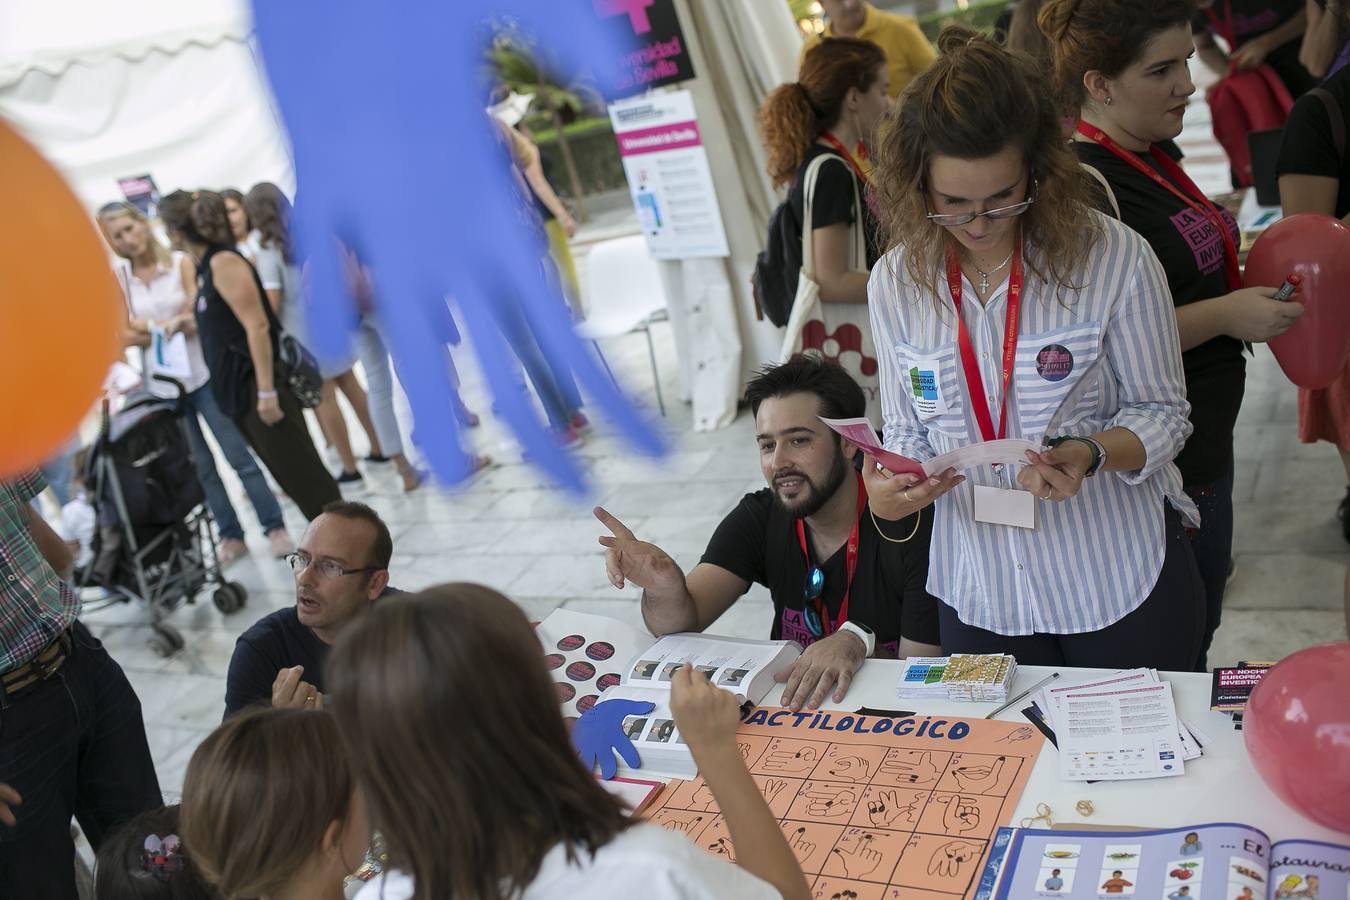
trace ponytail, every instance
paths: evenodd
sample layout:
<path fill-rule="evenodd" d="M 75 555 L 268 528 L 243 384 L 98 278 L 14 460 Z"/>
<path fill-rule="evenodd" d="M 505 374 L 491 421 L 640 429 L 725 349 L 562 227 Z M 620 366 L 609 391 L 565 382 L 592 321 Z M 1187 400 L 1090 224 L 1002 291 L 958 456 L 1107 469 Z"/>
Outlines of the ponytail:
<path fill-rule="evenodd" d="M 791 181 L 800 167 L 815 140 L 823 131 L 804 87 L 797 81 L 774 88 L 759 110 L 759 125 L 768 156 L 768 172 L 775 187 Z"/>
<path fill-rule="evenodd" d="M 759 124 L 768 155 L 768 171 L 775 188 L 793 179 L 816 139 L 839 119 L 849 90 L 867 91 L 874 85 L 887 61 L 883 51 L 872 42 L 851 38 L 826 38 L 806 53 L 797 82 L 781 85 L 772 91 L 759 109 Z"/>
<path fill-rule="evenodd" d="M 220 245 L 232 247 L 235 243 L 223 199 L 219 193 L 205 190 L 190 192 L 176 190 L 163 199 L 158 210 L 161 219 L 167 228 L 177 232 L 191 242 L 211 246 Z"/>

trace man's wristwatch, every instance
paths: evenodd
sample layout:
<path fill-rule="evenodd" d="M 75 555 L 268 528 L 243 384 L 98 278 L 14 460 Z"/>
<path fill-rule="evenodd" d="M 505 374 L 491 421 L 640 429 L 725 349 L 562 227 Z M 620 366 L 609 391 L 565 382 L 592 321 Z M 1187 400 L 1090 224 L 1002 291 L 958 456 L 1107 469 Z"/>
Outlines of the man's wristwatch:
<path fill-rule="evenodd" d="M 1092 452 L 1092 461 L 1084 477 L 1092 477 L 1105 465 L 1108 456 L 1106 448 L 1100 441 L 1088 436 L 1060 436 L 1047 440 L 1047 446 L 1053 449 L 1068 441 L 1077 441 L 1088 445 Z"/>
<path fill-rule="evenodd" d="M 840 625 L 840 632 L 849 632 L 863 641 L 866 649 L 865 656 L 869 658 L 873 655 L 876 642 L 875 633 L 865 625 L 849 620 Z"/>

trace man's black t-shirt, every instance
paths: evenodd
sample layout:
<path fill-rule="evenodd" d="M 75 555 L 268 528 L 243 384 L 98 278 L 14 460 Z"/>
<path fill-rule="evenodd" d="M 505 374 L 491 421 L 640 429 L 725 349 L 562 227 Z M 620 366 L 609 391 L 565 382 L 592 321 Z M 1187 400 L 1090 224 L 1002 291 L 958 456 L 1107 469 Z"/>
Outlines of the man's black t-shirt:
<path fill-rule="evenodd" d="M 226 718 L 249 706 L 259 703 L 270 704 L 273 684 L 280 669 L 301 665 L 305 668 L 301 679 L 311 684 L 320 692 L 324 691 L 323 666 L 329 647 L 315 635 L 311 629 L 299 622 L 295 607 L 291 606 L 263 617 L 239 637 L 228 669 L 226 691 Z"/>
<path fill-rule="evenodd" d="M 1338 154 L 1330 117 L 1325 103 L 1317 96 L 1305 95 L 1296 102 L 1284 127 L 1282 142 L 1277 164 L 1277 174 L 1321 176 L 1340 180 L 1334 215 L 1340 218 L 1350 212 L 1350 152 Z M 1342 129 L 1350 122 L 1350 66 L 1332 75 L 1322 86 L 1342 112 Z"/>
<path fill-rule="evenodd" d="M 1164 268 L 1176 307 L 1228 294 L 1223 237 L 1208 218 L 1200 215 L 1178 197 L 1095 142 L 1074 141 L 1079 159 L 1100 171 L 1112 188 L 1124 223 L 1145 238 Z M 1232 467 L 1234 427 L 1244 393 L 1245 363 L 1241 341 L 1221 335 L 1182 353 L 1193 432 L 1176 460 L 1186 487 L 1202 487 L 1223 478 Z M 1237 225 L 1228 212 L 1220 210 L 1237 245 L 1239 241 Z M 1138 157 L 1165 178 L 1169 178 L 1149 153 Z"/>
<path fill-rule="evenodd" d="M 860 521 L 858 561 L 850 596 L 848 618 L 875 631 L 878 648 L 897 656 L 900 636 L 919 642 L 939 644 L 937 601 L 926 590 L 933 513 L 929 510 L 922 513 L 920 527 L 907 543 L 890 543 L 878 534 L 872 519 L 865 511 Z M 721 567 L 750 582 L 767 586 L 776 608 L 770 638 L 795 640 L 805 646 L 817 639 L 806 629 L 802 613 L 808 565 L 795 533 L 795 518 L 783 510 L 767 488 L 746 495 L 715 530 L 701 561 Z M 832 619 L 838 615 L 847 580 L 844 546 L 820 565 L 824 576 L 823 600 Z M 914 517 L 886 525 L 888 537 L 904 538 L 914 527 Z"/>
<path fill-rule="evenodd" d="M 851 168 L 835 150 L 819 144 L 813 144 L 802 163 L 788 192 L 788 201 L 798 222 L 803 222 L 806 229 L 822 228 L 837 224 L 852 224 L 855 218 L 854 203 L 854 190 L 856 185 L 863 210 L 863 222 L 866 245 L 868 271 L 878 260 L 878 230 L 875 218 L 865 200 L 865 185 L 857 183 L 857 179 Z M 822 163 L 817 176 L 812 211 L 812 223 L 804 223 L 804 179 L 808 165 L 820 155 L 831 155 L 835 157 Z"/>

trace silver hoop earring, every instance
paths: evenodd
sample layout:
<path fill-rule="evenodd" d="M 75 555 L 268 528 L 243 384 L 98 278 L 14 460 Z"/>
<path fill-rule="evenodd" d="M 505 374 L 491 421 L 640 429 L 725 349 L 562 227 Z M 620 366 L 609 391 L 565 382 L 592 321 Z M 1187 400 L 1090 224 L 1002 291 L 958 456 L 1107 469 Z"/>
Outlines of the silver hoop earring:
<path fill-rule="evenodd" d="M 1105 101 L 1106 105 L 1110 106 L 1113 102 L 1113 99 L 1109 94 Z"/>

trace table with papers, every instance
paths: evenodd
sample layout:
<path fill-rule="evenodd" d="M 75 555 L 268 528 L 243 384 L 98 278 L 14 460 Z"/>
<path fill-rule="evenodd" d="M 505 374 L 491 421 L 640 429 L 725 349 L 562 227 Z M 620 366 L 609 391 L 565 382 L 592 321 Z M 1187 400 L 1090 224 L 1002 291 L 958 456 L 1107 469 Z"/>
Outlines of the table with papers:
<path fill-rule="evenodd" d="M 1203 756 L 1186 764 L 1184 776 L 1141 781 L 1101 781 L 1091 784 L 1061 779 L 1059 753 L 1049 744 L 1042 750 L 1012 818 L 1012 825 L 1036 815 L 1037 804 L 1045 803 L 1052 811 L 1054 824 L 1073 826 L 1108 824 L 1150 827 L 1181 827 L 1198 822 L 1258 822 L 1273 841 L 1295 838 L 1345 843 L 1345 836 L 1301 816 L 1274 796 L 1253 768 L 1243 743 L 1243 733 L 1235 730 L 1230 716 L 1210 710 L 1211 676 L 1207 673 L 1161 672 L 1160 680 L 1171 686 L 1177 715 L 1203 747 Z M 896 693 L 903 662 L 872 659 L 859 670 L 843 703 L 826 705 L 853 710 L 862 706 L 893 710 L 899 702 Z M 1025 690 L 1057 670 L 1061 675 L 1057 685 L 1113 676 L 1112 670 L 1019 666 L 1012 692 Z M 904 700 L 903 708 L 914 712 L 982 717 L 999 705 L 994 703 Z M 1031 697 L 998 715 L 999 720 L 1026 722 L 1019 709 L 1029 704 Z M 1088 819 L 1074 811 L 1079 800 L 1091 800 L 1095 813 Z"/>
<path fill-rule="evenodd" d="M 1157 828 L 1183 827 L 1200 822 L 1257 822 L 1273 841 L 1299 839 L 1345 844 L 1345 836 L 1301 816 L 1278 799 L 1266 786 L 1250 762 L 1242 737 L 1227 714 L 1210 711 L 1211 675 L 1207 673 L 1157 672 L 1160 683 L 1170 685 L 1178 721 L 1204 750 L 1200 757 L 1186 762 L 1183 775 L 1145 780 L 1066 780 L 1061 777 L 1060 753 L 1048 743 L 1040 753 L 1010 822 L 1014 825 L 1036 816 L 1039 804 L 1050 808 L 1054 825 L 1073 827 L 1105 825 Z M 864 706 L 879 711 L 902 709 L 913 713 L 981 718 L 1001 705 L 993 702 L 957 702 L 946 699 L 898 699 L 897 692 L 904 661 L 868 659 L 858 671 L 843 703 L 826 702 L 826 708 L 852 711 Z M 1012 696 L 1059 672 L 1056 687 L 1119 677 L 1113 670 L 1018 666 Z M 1032 726 L 1020 711 L 1031 703 L 1034 694 L 999 714 L 996 719 Z M 624 773 L 637 778 L 675 776 L 646 768 Z M 1080 800 L 1089 800 L 1095 809 L 1089 818 L 1075 811 Z M 778 701 L 772 693 L 765 703 Z"/>

